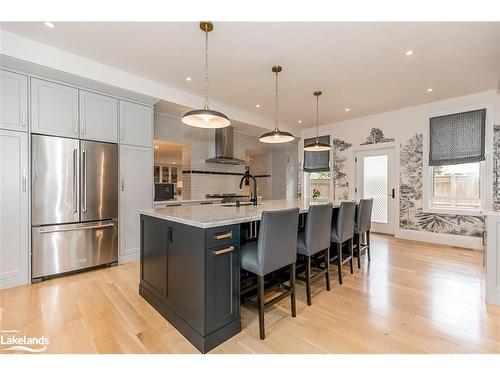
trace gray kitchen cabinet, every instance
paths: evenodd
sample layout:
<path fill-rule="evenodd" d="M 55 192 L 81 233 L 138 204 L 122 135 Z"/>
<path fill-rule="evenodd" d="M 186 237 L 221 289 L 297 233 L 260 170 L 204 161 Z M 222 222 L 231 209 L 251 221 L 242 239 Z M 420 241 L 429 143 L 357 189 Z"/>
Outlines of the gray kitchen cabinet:
<path fill-rule="evenodd" d="M 28 80 L 27 76 L 0 69 L 0 129 L 23 131 L 26 132 L 28 128 Z"/>
<path fill-rule="evenodd" d="M 31 108 L 32 132 L 35 133 L 67 137 L 78 138 L 79 134 L 78 117 L 78 89 L 68 86 L 38 79 L 31 78 Z"/>
<path fill-rule="evenodd" d="M 117 143 L 118 137 L 118 100 L 114 98 L 86 91 L 80 90 L 79 96 L 80 104 L 80 138 L 84 139 L 115 143 Z"/>
<path fill-rule="evenodd" d="M 139 209 L 151 208 L 153 200 L 153 177 L 151 173 L 151 168 L 153 164 L 152 148 L 124 145 L 120 145 L 120 198 L 119 221 L 120 245 L 119 257 L 120 263 L 124 263 L 139 259 L 140 235 Z"/>
<path fill-rule="evenodd" d="M 29 283 L 29 239 L 30 229 L 29 225 L 28 156 L 28 137 L 27 133 L 15 131 L 0 130 L 0 169 L 2 178 L 0 180 L 0 289 L 7 288 Z"/>
<path fill-rule="evenodd" d="M 120 100 L 119 120 L 120 126 L 119 132 L 120 136 L 120 143 L 122 144 L 146 147 L 152 147 L 153 139 L 153 110 L 151 107 L 126 101 Z"/>

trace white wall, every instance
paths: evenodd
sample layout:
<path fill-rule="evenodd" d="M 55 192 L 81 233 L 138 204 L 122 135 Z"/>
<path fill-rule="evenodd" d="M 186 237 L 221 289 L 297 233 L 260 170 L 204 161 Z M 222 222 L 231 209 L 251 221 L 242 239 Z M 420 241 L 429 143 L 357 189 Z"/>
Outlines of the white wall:
<path fill-rule="evenodd" d="M 492 173 L 493 169 L 492 154 L 493 143 L 492 136 L 493 124 L 500 124 L 500 93 L 496 91 L 487 91 L 474 94 L 401 109 L 360 118 L 324 125 L 319 128 L 320 135 L 329 135 L 333 138 L 339 138 L 350 143 L 354 146 L 358 146 L 365 141 L 372 128 L 378 128 L 382 130 L 386 138 L 394 138 L 403 145 L 413 136 L 417 133 L 422 133 L 424 137 L 424 145 L 428 142 L 427 135 L 429 123 L 429 118 L 438 115 L 465 111 L 482 107 L 487 109 L 487 126 L 485 176 L 485 202 L 487 207 L 491 207 L 492 195 Z M 302 165 L 303 149 L 303 138 L 315 137 L 315 128 L 302 130 L 302 138 L 299 148 L 299 160 Z M 347 150 L 348 161 L 344 172 L 348 173 L 351 182 L 353 180 L 352 175 L 353 167 L 351 161 L 351 151 Z M 353 193 L 351 185 L 350 194 L 350 199 L 354 199 Z"/>

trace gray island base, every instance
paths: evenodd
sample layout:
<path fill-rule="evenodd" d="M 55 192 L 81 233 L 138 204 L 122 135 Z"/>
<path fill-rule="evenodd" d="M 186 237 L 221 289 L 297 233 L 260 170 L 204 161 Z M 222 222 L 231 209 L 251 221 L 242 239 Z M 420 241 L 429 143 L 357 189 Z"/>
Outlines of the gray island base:
<path fill-rule="evenodd" d="M 293 207 L 299 207 L 301 213 L 307 213 L 310 204 L 319 204 L 331 201 L 325 200 L 315 200 L 296 199 L 265 201 L 256 206 L 231 207 L 220 205 L 158 208 L 140 211 L 141 236 L 140 249 L 140 277 L 139 294 L 147 301 L 202 353 L 209 351 L 241 331 L 240 306 L 240 242 L 255 239 L 258 232 L 256 222 L 260 220 L 262 211 L 276 210 Z M 240 232 L 240 226 L 246 229 Z"/>

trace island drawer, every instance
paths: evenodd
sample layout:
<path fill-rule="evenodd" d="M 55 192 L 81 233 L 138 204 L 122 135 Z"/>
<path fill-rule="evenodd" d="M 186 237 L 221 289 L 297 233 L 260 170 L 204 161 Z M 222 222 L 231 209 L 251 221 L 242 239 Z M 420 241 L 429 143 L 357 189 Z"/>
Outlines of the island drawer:
<path fill-rule="evenodd" d="M 206 249 L 217 247 L 233 244 L 238 242 L 238 225 L 231 225 L 229 226 L 220 227 L 214 228 L 210 228 L 206 230 Z"/>

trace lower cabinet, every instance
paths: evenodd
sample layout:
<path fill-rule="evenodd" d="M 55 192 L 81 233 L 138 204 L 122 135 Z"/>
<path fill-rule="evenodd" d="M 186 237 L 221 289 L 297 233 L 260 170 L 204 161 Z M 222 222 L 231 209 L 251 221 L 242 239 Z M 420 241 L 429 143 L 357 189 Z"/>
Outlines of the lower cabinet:
<path fill-rule="evenodd" d="M 151 171 L 153 163 L 152 148 L 124 145 L 120 145 L 120 179 L 119 194 L 120 198 L 119 217 L 119 225 L 120 231 L 119 262 L 123 263 L 139 260 L 140 236 L 140 219 L 139 210 L 152 207 L 153 196 L 152 198 L 153 183 Z"/>
<path fill-rule="evenodd" d="M 7 288 L 29 283 L 29 195 L 28 190 L 29 184 L 28 175 L 28 135 L 24 132 L 0 130 L 0 289 Z"/>
<path fill-rule="evenodd" d="M 239 261 L 239 226 L 204 229 L 142 215 L 141 220 L 141 271 L 140 294 L 154 307 L 196 347 L 202 352 L 206 352 L 240 331 L 240 284 Z M 208 241 L 212 237 L 221 237 L 221 246 L 214 246 L 213 241 Z M 227 233 L 233 236 L 229 239 Z"/>

